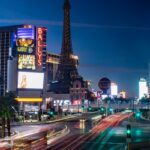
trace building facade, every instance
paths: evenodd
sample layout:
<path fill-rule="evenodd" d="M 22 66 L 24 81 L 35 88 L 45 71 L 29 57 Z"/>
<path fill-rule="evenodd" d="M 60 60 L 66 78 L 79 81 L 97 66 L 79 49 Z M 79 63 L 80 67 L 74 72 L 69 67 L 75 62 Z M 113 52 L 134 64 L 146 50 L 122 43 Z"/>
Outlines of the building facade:
<path fill-rule="evenodd" d="M 85 95 L 87 91 L 87 87 L 85 82 L 81 76 L 79 75 L 78 70 L 79 60 L 78 56 L 74 55 L 72 45 L 71 33 L 70 16 L 70 11 L 71 7 L 70 2 L 69 0 L 65 0 L 63 8 L 64 14 L 63 36 L 62 43 L 62 44 L 60 56 L 60 63 L 59 63 L 57 72 L 55 77 L 55 81 L 51 83 L 50 84 L 49 92 L 52 92 L 54 100 L 63 100 L 67 100 L 67 96 L 71 104 L 75 101 L 81 102 L 82 99 L 85 99 Z"/>
<path fill-rule="evenodd" d="M 145 78 L 140 78 L 139 83 L 139 99 L 141 99 L 141 98 L 149 96 L 148 89 L 148 84 Z"/>
<path fill-rule="evenodd" d="M 112 82 L 111 85 L 110 89 L 111 91 L 111 96 L 117 96 L 118 94 L 118 85 L 117 84 Z"/>
<path fill-rule="evenodd" d="M 17 32 L 17 28 L 22 27 L 20 26 L 13 26 L 9 27 L 0 27 L 0 77 L 1 81 L 0 88 L 0 95 L 5 95 L 5 94 L 7 91 L 7 85 L 8 75 L 7 68 L 8 64 L 7 62 L 9 58 L 9 52 L 11 47 L 12 51 L 12 54 L 11 54 L 14 58 L 15 54 L 15 43 L 14 38 L 15 40 L 15 35 Z"/>
<path fill-rule="evenodd" d="M 55 54 L 51 53 L 48 52 L 47 55 L 46 66 L 46 70 L 47 76 L 46 74 L 47 78 L 47 82 L 49 85 L 50 82 L 55 80 L 57 71 L 58 70 L 58 66 L 60 63 L 60 55 Z"/>
<path fill-rule="evenodd" d="M 0 27 L 0 73 L 2 81 L 2 83 L 0 89 L 0 94 L 4 96 L 6 92 L 14 92 L 17 96 L 16 100 L 20 103 L 20 110 L 23 111 L 31 111 L 35 112 L 39 111 L 41 104 L 43 100 L 43 95 L 45 87 L 45 81 L 46 63 L 46 59 L 47 59 L 46 55 L 47 51 L 46 49 L 47 45 L 46 46 L 47 40 L 46 42 L 47 34 L 47 29 L 44 27 L 39 27 L 31 25 L 18 25 L 16 26 Z"/>

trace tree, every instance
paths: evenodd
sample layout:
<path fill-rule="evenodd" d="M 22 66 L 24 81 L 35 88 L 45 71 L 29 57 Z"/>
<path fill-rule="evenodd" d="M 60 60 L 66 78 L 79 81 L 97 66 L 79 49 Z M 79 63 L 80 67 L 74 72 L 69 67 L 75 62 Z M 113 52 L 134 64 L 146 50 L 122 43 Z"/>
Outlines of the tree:
<path fill-rule="evenodd" d="M 7 136 L 5 134 L 5 128 L 7 125 L 8 135 L 9 137 L 11 134 L 11 125 L 10 127 L 11 120 L 15 115 L 15 110 L 19 109 L 18 108 L 18 104 L 16 100 L 15 99 L 15 95 L 13 93 L 9 92 L 10 93 L 6 93 L 5 96 L 1 96 L 0 99 L 0 116 L 2 124 L 2 137 L 3 137 Z"/>

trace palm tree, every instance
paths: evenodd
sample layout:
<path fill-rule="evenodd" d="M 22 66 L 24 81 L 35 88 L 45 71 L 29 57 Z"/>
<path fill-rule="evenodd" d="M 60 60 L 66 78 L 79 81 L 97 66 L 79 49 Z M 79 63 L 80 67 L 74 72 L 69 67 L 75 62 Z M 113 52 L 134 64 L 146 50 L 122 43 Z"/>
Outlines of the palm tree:
<path fill-rule="evenodd" d="M 9 92 L 8 94 L 7 92 L 5 96 L 1 96 L 0 99 L 0 117 L 2 121 L 2 137 L 5 137 L 5 126 L 7 126 L 8 134 L 9 137 L 11 134 L 11 127 L 10 125 L 12 117 L 14 117 L 15 112 L 14 112 L 13 108 L 16 108 L 17 110 L 18 105 L 17 101 L 15 99 L 15 95 L 13 93 Z"/>

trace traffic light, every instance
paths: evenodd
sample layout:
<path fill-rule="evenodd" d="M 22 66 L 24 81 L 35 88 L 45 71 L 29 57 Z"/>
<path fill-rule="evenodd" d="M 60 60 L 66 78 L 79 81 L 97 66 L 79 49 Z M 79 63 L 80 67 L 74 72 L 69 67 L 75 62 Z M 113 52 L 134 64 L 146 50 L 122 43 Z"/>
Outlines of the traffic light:
<path fill-rule="evenodd" d="M 141 112 L 136 112 L 136 116 L 138 119 L 141 115 Z"/>
<path fill-rule="evenodd" d="M 48 115 L 51 116 L 55 115 L 54 114 L 54 112 L 52 111 L 48 111 Z"/>
<path fill-rule="evenodd" d="M 131 138 L 131 125 L 128 124 L 127 127 L 127 132 L 126 130 L 127 138 Z"/>
<path fill-rule="evenodd" d="M 105 107 L 100 107 L 99 110 L 100 110 L 100 114 L 105 114 L 106 112 L 106 111 Z"/>
<path fill-rule="evenodd" d="M 103 107 L 101 107 L 100 110 L 103 114 L 105 110 L 105 108 Z"/>
<path fill-rule="evenodd" d="M 84 106 L 82 106 L 81 109 L 84 110 Z"/>
<path fill-rule="evenodd" d="M 108 108 L 108 111 L 111 112 L 114 110 L 112 108 Z"/>
<path fill-rule="evenodd" d="M 91 111 L 92 109 L 91 105 L 90 107 L 89 105 L 88 110 Z"/>
<path fill-rule="evenodd" d="M 53 115 L 54 115 L 54 112 L 51 111 L 50 114 Z"/>
<path fill-rule="evenodd" d="M 101 110 L 103 113 L 105 109 L 102 107 Z"/>

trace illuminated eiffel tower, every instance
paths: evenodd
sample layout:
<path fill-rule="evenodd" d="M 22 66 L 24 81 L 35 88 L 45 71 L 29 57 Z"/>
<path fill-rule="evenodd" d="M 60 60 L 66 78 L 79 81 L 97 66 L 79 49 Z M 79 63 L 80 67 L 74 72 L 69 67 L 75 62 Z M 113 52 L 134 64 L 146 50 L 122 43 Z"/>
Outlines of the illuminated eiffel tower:
<path fill-rule="evenodd" d="M 58 70 L 56 75 L 56 79 L 59 83 L 59 87 L 57 87 L 58 93 L 69 93 L 69 90 L 72 85 L 72 81 L 76 79 L 79 76 L 77 68 L 77 63 L 78 61 L 73 54 L 72 45 L 71 35 L 70 22 L 70 10 L 71 8 L 69 0 L 65 0 L 63 10 L 64 8 L 64 16 L 63 33 L 62 45 L 61 52 L 60 63 L 58 67 Z"/>

